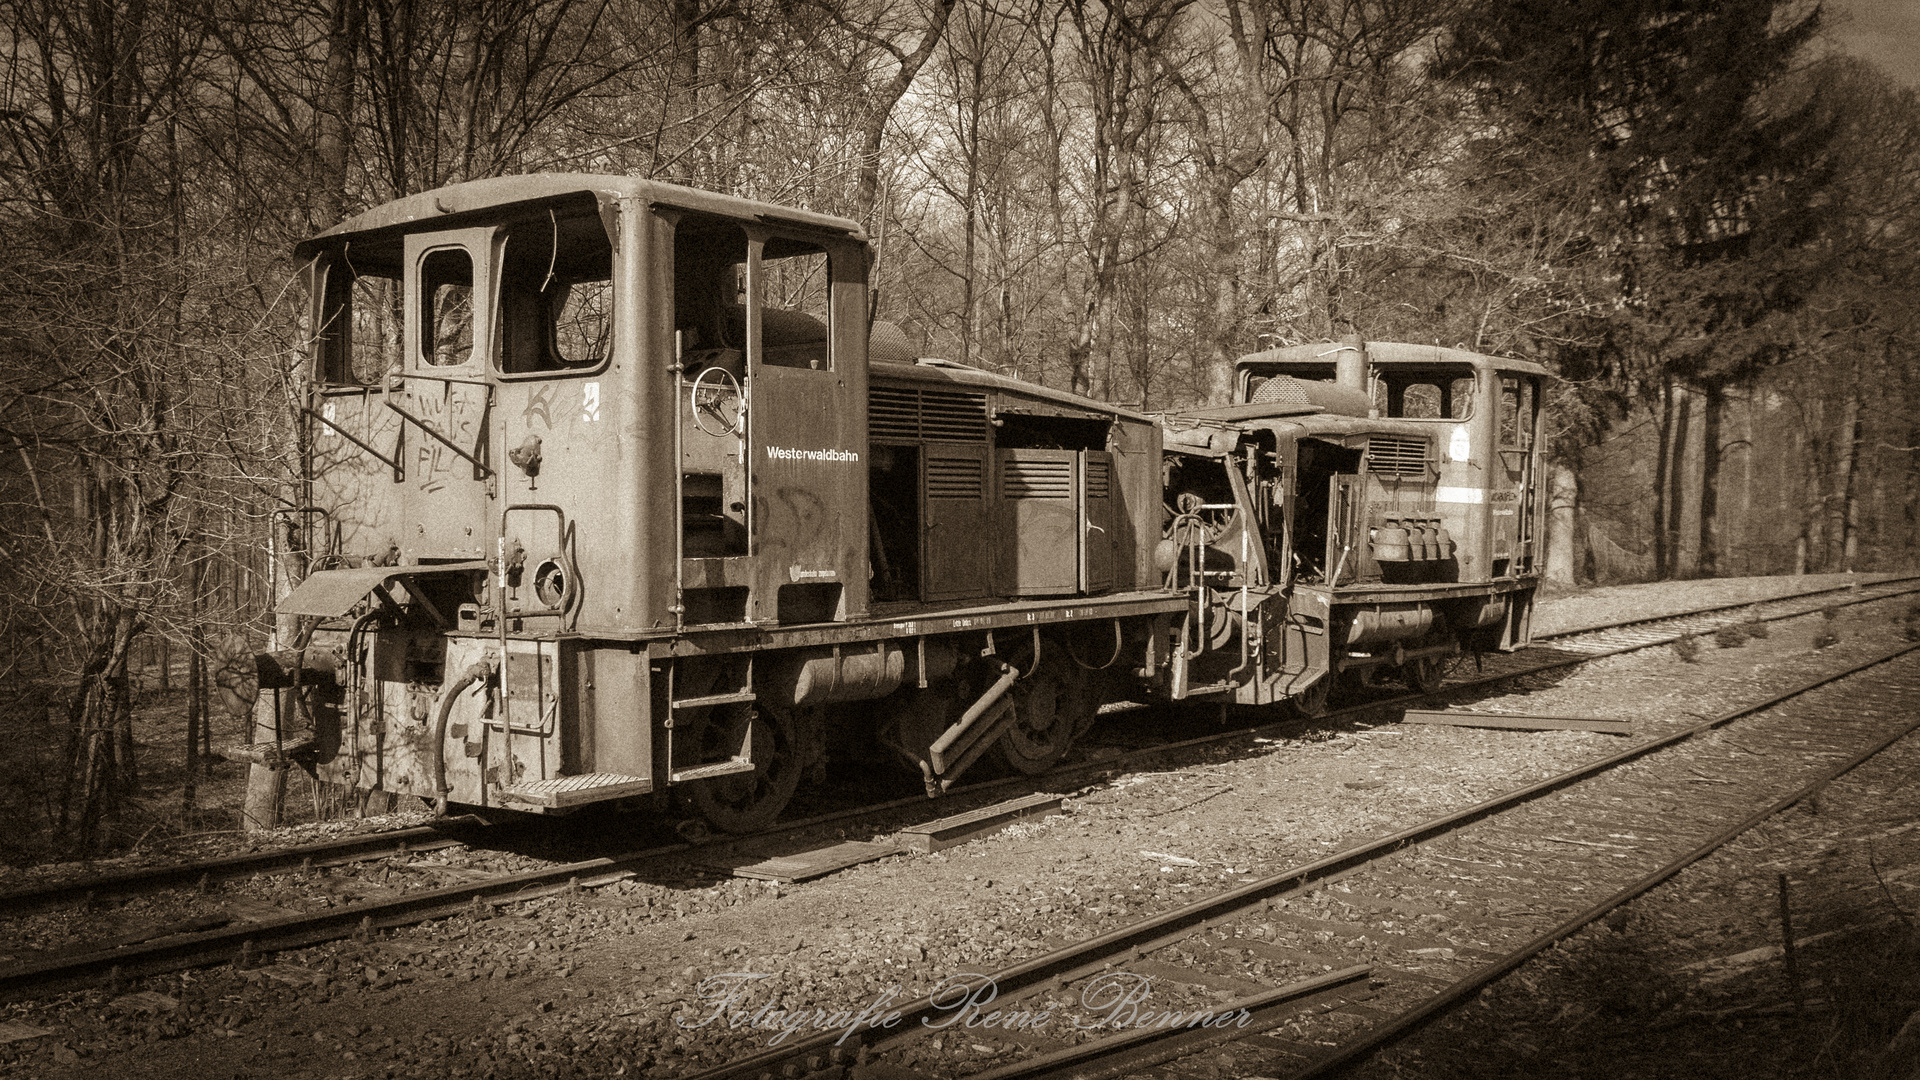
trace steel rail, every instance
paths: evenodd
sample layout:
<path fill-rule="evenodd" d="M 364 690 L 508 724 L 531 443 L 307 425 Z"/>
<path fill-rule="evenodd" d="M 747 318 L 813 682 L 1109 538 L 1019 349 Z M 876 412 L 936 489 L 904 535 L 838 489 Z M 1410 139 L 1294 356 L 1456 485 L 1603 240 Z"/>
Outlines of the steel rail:
<path fill-rule="evenodd" d="M 174 936 L 121 948 L 108 948 L 73 956 L 57 956 L 0 971 L 0 999 L 9 999 L 25 988 L 40 989 L 103 975 L 148 975 L 231 960 L 245 964 L 267 952 L 293 949 L 370 931 L 389 929 L 504 903 L 535 899 L 578 888 L 603 886 L 633 876 L 632 864 L 686 847 L 674 844 L 671 848 L 582 861 L 325 911 Z"/>
<path fill-rule="evenodd" d="M 1548 778 L 1317 860 L 1268 876 L 984 975 L 997 988 L 997 1001 L 1052 985 L 1063 985 L 1104 970 L 1109 964 L 1138 958 L 1212 926 L 1236 918 L 1254 904 L 1343 878 L 1384 856 L 1583 780 L 1915 651 L 1920 645 L 1906 645 L 1838 672 L 1827 674 L 1669 735 L 1654 738 Z M 721 1080 L 778 1075 L 783 1064 L 842 1046 L 842 1032 L 828 1032 L 692 1075 L 688 1080 Z M 877 1036 L 867 1045 L 878 1048 L 910 1038 L 926 1023 L 946 1011 L 929 996 L 900 1007 L 902 1033 Z M 995 1080 L 1024 1076 L 1016 1064 L 993 1071 Z M 1034 1070 L 1033 1076 L 1052 1070 L 1050 1066 Z"/>
<path fill-rule="evenodd" d="M 0 911 L 19 914 L 80 902 L 148 890 L 227 880 L 255 873 L 283 872 L 298 868 L 309 858 L 317 867 L 380 857 L 377 849 L 396 841 L 406 844 L 414 837 L 431 840 L 449 825 L 482 824 L 476 817 L 452 817 L 429 826 L 331 840 L 269 852 L 227 856 L 176 865 L 122 871 L 0 893 Z M 1332 710 L 1315 720 L 1324 720 L 1456 692 L 1461 689 L 1573 665 L 1654 645 L 1642 643 L 1603 653 L 1591 653 L 1457 683 L 1430 694 L 1399 695 Z M 1535 641 L 1577 636 L 1624 627 L 1783 602 L 1853 589 L 1851 584 L 1761 600 L 1714 606 L 1674 614 L 1554 632 Z M 1108 769 L 1118 762 L 1302 722 L 1298 717 L 1125 752 L 1118 758 L 1062 766 L 1045 776 L 1058 777 L 1093 768 Z M 908 797 L 778 825 L 768 836 L 854 816 L 928 804 L 923 795 Z M 953 790 L 952 796 L 974 795 L 1035 782 L 1046 777 L 1016 776 L 981 782 Z M 1917 575 L 1864 583 L 1864 588 L 1920 579 Z M 1847 603 L 1869 603 L 1916 590 L 1905 590 L 1887 595 L 1860 598 Z M 1803 617 L 1812 611 L 1770 615 L 1768 621 Z M 414 845 L 412 852 L 433 849 Z"/>
<path fill-rule="evenodd" d="M 1576 636 L 1671 620 L 1755 607 L 1761 605 L 1815 597 L 1838 592 L 1847 592 L 1893 584 L 1920 581 L 1920 574 L 1891 574 L 1878 580 L 1865 582 L 1858 581 L 1774 597 L 1710 605 L 1701 608 L 1664 615 L 1641 617 L 1614 622 L 1561 629 L 1543 636 L 1547 639 Z M 1802 612 L 1791 615 L 1775 616 L 1768 620 L 1795 617 L 1813 612 Z M 1864 598 L 1860 602 L 1869 602 L 1874 599 L 1886 599 L 1890 596 Z M 1900 590 L 1888 595 L 1898 596 L 1915 590 Z"/>
<path fill-rule="evenodd" d="M 47 909 L 155 889 L 211 883 L 262 873 L 289 872 L 307 866 L 332 866 L 401 854 L 427 852 L 458 845 L 465 842 L 446 835 L 446 827 L 479 823 L 471 817 L 454 817 L 432 825 L 370 833 L 261 852 L 253 852 L 166 866 L 147 867 L 87 876 L 47 885 L 0 892 L 0 910 L 16 916 Z"/>
<path fill-rule="evenodd" d="M 0 995 L 14 997 L 25 987 L 62 983 L 119 970 L 122 975 L 149 974 L 221 962 L 251 952 L 295 948 L 349 936 L 366 928 L 389 929 L 457 913 L 476 902 L 503 903 L 542 897 L 577 886 L 590 887 L 633 877 L 638 863 L 701 848 L 718 847 L 743 838 L 718 837 L 514 874 L 320 914 L 225 928 L 0 970 Z M 1579 778 L 1570 772 L 1378 841 L 1167 913 L 1169 931 L 1163 940 L 1133 943 L 1143 953 L 1186 936 L 1194 927 L 1226 917 L 1203 912 L 1265 887 L 1282 896 L 1286 880 L 1331 881 L 1359 867 L 1364 852 L 1408 842 L 1423 831 L 1449 827 L 1492 812 L 1501 797 L 1523 800 Z M 253 854 L 90 879 L 2 896 L 31 900 L 37 893 L 99 894 L 102 881 L 126 890 L 194 882 L 218 871 L 228 878 L 269 868 L 294 869 L 315 850 L 354 844 L 358 837 L 259 855 Z M 1108 770 L 1120 763 L 1306 722 L 1298 717 L 1129 751 L 1119 757 L 1067 766 L 1042 777 L 1013 776 L 956 789 L 949 797 L 982 794 L 1092 770 Z M 1314 719 L 1320 720 L 1448 694 L 1473 685 L 1490 683 L 1648 647 L 1651 643 L 1563 659 L 1444 688 L 1434 694 L 1415 694 L 1347 707 Z M 931 802 L 917 795 L 781 824 L 754 837 L 758 839 Z M 1705 729 L 1697 726 L 1653 742 L 1636 745 L 1575 772 L 1581 775 L 1615 765 Z M 1840 587 L 1701 610 L 1723 610 L 1798 599 L 1853 587 Z M 1754 712 L 1860 669 L 1852 669 L 1810 684 L 1745 710 Z M 1066 971 L 1050 975 L 1072 980 L 1090 972 Z M 1864 604 L 1903 594 L 1897 593 L 1849 601 Z M 1637 622 L 1684 618 L 1697 612 L 1685 612 Z M 1095 941 L 1118 935 L 1139 936 L 1122 927 Z M 1803 611 L 1769 617 L 1782 620 L 1814 613 Z"/>
<path fill-rule="evenodd" d="M 1292 1074 L 1287 1080 L 1309 1080 L 1338 1073 L 1368 1055 L 1395 1042 L 1459 1005 L 1488 985 L 1510 973 L 1541 952 L 1606 916 L 1609 912 L 1659 886 L 1690 865 L 1718 851 L 1729 842 L 1772 817 L 1813 796 L 1836 779 L 1920 730 L 1920 719 L 1881 738 L 1793 792 L 1719 830 L 1699 845 L 1464 979 L 1356 1042 L 1342 1048 L 1306 1069 Z"/>

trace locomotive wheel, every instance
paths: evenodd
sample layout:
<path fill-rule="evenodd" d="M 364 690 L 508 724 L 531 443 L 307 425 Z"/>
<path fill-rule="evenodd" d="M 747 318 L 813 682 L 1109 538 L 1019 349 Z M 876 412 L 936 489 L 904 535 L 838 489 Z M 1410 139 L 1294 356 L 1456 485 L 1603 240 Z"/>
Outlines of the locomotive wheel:
<path fill-rule="evenodd" d="M 1073 741 L 1077 720 L 1070 680 L 1060 667 L 1065 660 L 1056 649 L 1049 649 L 1038 671 L 1014 684 L 1010 691 L 1016 716 L 1013 723 L 995 744 L 993 753 L 1009 768 L 1025 775 L 1036 775 L 1049 770 L 1065 756 Z"/>
<path fill-rule="evenodd" d="M 1431 656 L 1408 660 L 1400 669 L 1402 680 L 1411 688 L 1422 693 L 1432 693 L 1440 689 L 1451 668 L 1448 657 Z"/>
<path fill-rule="evenodd" d="M 751 723 L 753 770 L 690 783 L 682 789 L 686 805 L 713 829 L 734 834 L 758 831 L 773 824 L 794 794 L 805 765 L 790 723 L 744 709 L 715 708 L 691 733 L 701 761 L 723 760 L 739 747 L 745 724 Z"/>
<path fill-rule="evenodd" d="M 1328 711 L 1332 688 L 1336 677 L 1334 673 L 1328 672 L 1306 689 L 1289 699 L 1295 713 L 1302 718 L 1314 719 L 1324 716 Z"/>
<path fill-rule="evenodd" d="M 1095 674 L 1070 661 L 1063 671 L 1064 676 L 1062 690 L 1058 698 L 1058 710 L 1070 725 L 1071 739 L 1078 739 L 1089 731 L 1097 720 L 1100 703 L 1099 682 Z"/>

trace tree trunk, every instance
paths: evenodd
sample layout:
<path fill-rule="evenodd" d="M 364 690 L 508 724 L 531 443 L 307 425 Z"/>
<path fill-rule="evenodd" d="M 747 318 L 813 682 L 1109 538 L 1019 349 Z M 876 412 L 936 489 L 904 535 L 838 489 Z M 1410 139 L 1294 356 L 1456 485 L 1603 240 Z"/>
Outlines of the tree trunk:
<path fill-rule="evenodd" d="M 1824 447 L 1816 428 L 1805 434 L 1796 433 L 1796 442 L 1802 446 L 1802 524 L 1796 560 L 1796 574 L 1810 573 L 1816 566 L 1824 570 L 1826 561 L 1824 530 L 1827 515 L 1822 478 L 1821 459 Z M 1816 402 L 1814 421 L 1818 423 L 1820 411 Z"/>
<path fill-rule="evenodd" d="M 1671 577 L 1672 558 L 1669 534 L 1669 491 L 1671 486 L 1674 407 L 1674 387 L 1671 375 L 1665 375 L 1662 382 L 1658 417 L 1656 458 L 1654 463 L 1652 521 L 1653 557 L 1653 575 L 1657 581 Z"/>
<path fill-rule="evenodd" d="M 338 223 L 345 215 L 345 194 L 352 144 L 351 140 L 357 49 L 365 28 L 360 0 L 333 0 L 323 81 L 316 100 L 316 128 L 312 152 L 314 161 L 313 192 L 309 209 L 310 231 L 317 232 Z"/>
<path fill-rule="evenodd" d="M 1751 538 L 1757 453 L 1754 446 L 1753 416 L 1756 406 L 1755 395 L 1749 393 L 1741 411 L 1743 452 L 1737 540 L 1733 547 L 1741 553 L 1737 573 L 1744 575 L 1773 572 L 1776 566 L 1769 555 L 1765 563 L 1756 568 L 1752 551 L 1754 545 Z"/>
<path fill-rule="evenodd" d="M 190 814 L 194 810 L 197 796 L 197 757 L 201 728 L 206 722 L 204 707 L 204 679 L 199 651 L 200 632 L 197 624 L 192 632 L 194 647 L 189 656 L 186 725 L 183 759 L 182 811 Z"/>
<path fill-rule="evenodd" d="M 1576 532 L 1578 517 L 1578 480 L 1573 468 L 1557 461 L 1549 466 L 1548 541 L 1544 574 L 1548 584 L 1571 589 L 1577 584 Z"/>
<path fill-rule="evenodd" d="M 897 49 L 893 50 L 899 65 L 894 78 L 886 85 L 876 89 L 862 132 L 853 217 L 872 227 L 871 215 L 877 203 L 882 144 L 892 110 L 906 93 L 945 32 L 956 0 L 933 0 L 926 27 L 912 54 Z"/>
<path fill-rule="evenodd" d="M 1720 443 L 1726 405 L 1725 388 L 1718 380 L 1707 382 L 1704 389 L 1703 432 L 1701 457 L 1697 572 L 1699 576 L 1709 578 L 1718 576 L 1720 569 L 1721 530 L 1718 515 L 1719 482 L 1722 450 Z"/>
<path fill-rule="evenodd" d="M 1858 528 L 1857 481 L 1863 426 L 1860 396 L 1856 391 L 1849 393 L 1838 430 L 1835 452 L 1836 475 L 1832 509 L 1831 541 L 1837 549 L 1839 568 L 1848 572 L 1854 571 L 1858 548 Z"/>
<path fill-rule="evenodd" d="M 1669 453 L 1666 495 L 1668 502 L 1666 517 L 1667 536 L 1666 543 L 1669 561 L 1665 578 L 1683 578 L 1691 576 L 1692 569 L 1683 540 L 1688 509 L 1686 497 L 1693 463 L 1691 422 L 1693 409 L 1691 392 L 1677 381 L 1673 386 L 1672 446 Z"/>
<path fill-rule="evenodd" d="M 1906 439 L 1906 473 L 1907 477 L 1902 504 L 1902 533 L 1901 550 L 1904 556 L 1903 561 L 1911 561 L 1920 544 L 1920 423 L 1909 423 Z"/>

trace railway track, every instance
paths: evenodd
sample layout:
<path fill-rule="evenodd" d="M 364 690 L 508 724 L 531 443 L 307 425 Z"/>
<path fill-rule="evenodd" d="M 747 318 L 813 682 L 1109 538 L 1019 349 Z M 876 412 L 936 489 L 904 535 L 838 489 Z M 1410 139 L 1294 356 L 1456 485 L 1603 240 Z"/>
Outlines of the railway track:
<path fill-rule="evenodd" d="M 703 1080 L 820 1074 L 846 1062 L 909 1052 L 913 1043 L 953 1028 L 992 1044 L 989 1067 L 955 1071 L 974 1080 L 1050 1077 L 1109 1078 L 1152 1070 L 1165 1077 L 1269 1076 L 1293 1080 L 1332 1075 L 1459 1004 L 1552 945 L 1603 917 L 1920 728 L 1911 708 L 1920 695 L 1919 646 L 1908 646 L 1503 795 L 1307 864 L 1288 867 L 1211 897 L 1033 958 L 899 1008 L 898 1023 L 845 1038 L 837 1030 L 697 1074 Z M 1749 763 L 1757 756 L 1792 766 L 1758 779 Z M 1074 1016 L 1073 1023 L 1033 1023 L 1033 1018 Z M 1722 732 L 1741 720 L 1737 744 Z M 1845 679 L 1846 692 L 1822 689 Z"/>
<path fill-rule="evenodd" d="M 294 912 L 272 905 L 242 904 L 238 915 L 195 913 L 139 932 L 0 969 L 0 998 L 110 977 L 127 977 L 226 962 L 461 913 L 634 878 L 661 861 L 734 840 L 663 844 L 582 860 L 528 866 L 511 873 L 480 873 L 435 856 L 464 842 L 438 826 L 375 834 L 240 856 L 87 878 L 0 895 L 0 910 L 19 913 L 96 905 L 107 900 L 168 889 L 190 889 L 200 893 L 260 875 L 297 874 L 304 880 L 331 867 L 343 869 L 326 909 Z M 1582 628 L 1542 640 L 1561 643 L 1498 659 L 1475 677 L 1450 681 L 1439 693 L 1442 697 L 1474 687 L 1660 644 L 1733 622 L 1793 618 L 1839 603 L 1869 603 L 1915 592 L 1910 578 L 1820 590 L 1774 600 L 1724 605 L 1681 614 Z M 982 798 L 1010 788 L 1061 779 L 1059 774 L 1112 769 L 1134 758 L 1245 736 L 1244 728 L 1138 749 L 1119 758 L 1070 764 L 1049 777 L 1016 777 L 958 788 L 952 798 Z M 841 810 L 780 826 L 757 839 L 888 812 L 925 808 L 927 801 L 917 796 Z M 1341 709 L 1329 716 L 1380 709 L 1431 695 L 1410 695 Z M 370 868 L 389 882 L 397 873 L 405 887 L 368 886 L 353 879 Z"/>

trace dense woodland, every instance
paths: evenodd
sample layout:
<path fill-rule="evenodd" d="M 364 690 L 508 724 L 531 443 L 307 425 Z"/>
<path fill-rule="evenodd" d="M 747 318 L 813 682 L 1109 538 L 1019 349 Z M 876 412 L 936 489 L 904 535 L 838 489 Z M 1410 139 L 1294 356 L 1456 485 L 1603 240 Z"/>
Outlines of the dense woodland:
<path fill-rule="evenodd" d="M 1561 583 L 1911 566 L 1920 525 L 1920 374 L 1914 363 L 1920 296 L 1920 101 L 1873 70 L 1831 53 L 1816 5 L 1772 0 L 203 0 L 0 0 L 10 46 L 0 111 L 0 576 L 0 720 L 61 732 L 11 807 L 83 847 L 116 822 L 136 791 L 131 721 L 138 687 L 169 677 L 190 683 L 185 805 L 193 805 L 194 748 L 238 735 L 206 720 L 207 658 L 217 637 L 260 624 L 274 577 L 299 570 L 280 511 L 295 503 L 302 325 L 290 245 L 360 209 L 446 183 L 522 171 L 597 171 L 649 176 L 859 219 L 876 245 L 878 308 L 932 355 L 1152 409 L 1218 398 L 1237 354 L 1351 333 L 1522 356 L 1557 370 L 1553 574 Z"/>

